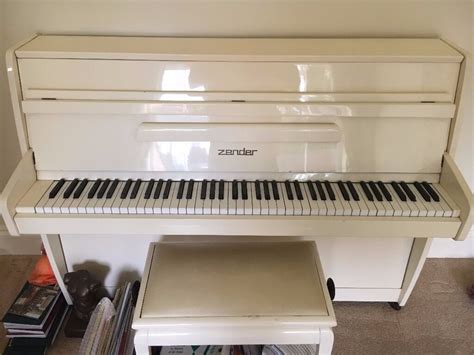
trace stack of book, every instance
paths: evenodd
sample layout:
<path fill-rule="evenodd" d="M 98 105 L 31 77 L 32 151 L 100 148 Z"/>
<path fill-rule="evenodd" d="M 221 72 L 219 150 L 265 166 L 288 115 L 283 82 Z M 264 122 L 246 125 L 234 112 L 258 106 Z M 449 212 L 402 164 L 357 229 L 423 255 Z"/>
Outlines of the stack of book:
<path fill-rule="evenodd" d="M 69 310 L 68 306 L 61 292 L 58 287 L 40 286 L 36 286 L 27 282 L 24 286 L 19 294 L 2 319 L 7 335 L 10 339 L 4 354 L 44 354 L 46 350 L 54 341 Z"/>
<path fill-rule="evenodd" d="M 99 303 L 93 313 L 90 320 L 79 351 L 80 354 L 108 354 L 112 355 L 133 354 L 133 335 L 131 327 L 134 308 L 139 285 L 138 281 L 134 286 L 129 282 L 123 286 L 118 288 L 112 302 L 107 298 L 103 298 Z"/>

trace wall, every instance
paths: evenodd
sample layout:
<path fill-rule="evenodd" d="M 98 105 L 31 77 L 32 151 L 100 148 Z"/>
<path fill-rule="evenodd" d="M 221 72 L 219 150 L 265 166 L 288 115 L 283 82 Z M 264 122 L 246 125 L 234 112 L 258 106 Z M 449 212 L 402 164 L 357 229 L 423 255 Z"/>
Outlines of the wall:
<path fill-rule="evenodd" d="M 440 37 L 462 50 L 468 60 L 467 74 L 460 115 L 463 120 L 459 146 L 455 158 L 470 184 L 474 187 L 474 167 L 472 139 L 474 132 L 472 120 L 472 84 L 471 55 L 473 47 L 473 5 L 472 1 L 401 0 L 395 1 L 383 0 L 361 1 L 320 0 L 308 1 L 291 0 L 283 1 L 262 0 L 234 1 L 219 0 L 213 1 L 196 0 L 192 1 L 179 0 L 169 1 L 134 0 L 126 1 L 114 0 L 91 1 L 83 0 L 4 0 L 4 42 L 8 46 L 36 32 L 75 34 L 91 33 L 100 34 L 128 34 L 174 36 L 267 36 L 282 37 L 305 36 L 334 37 L 404 37 Z M 19 158 L 10 108 L 4 120 L 3 145 L 9 153 L 2 166 L 10 173 Z M 431 256 L 474 256 L 474 243 L 471 239 L 460 244 L 450 241 L 435 241 L 431 252 Z M 4 75 L 0 78 L 4 87 Z"/>

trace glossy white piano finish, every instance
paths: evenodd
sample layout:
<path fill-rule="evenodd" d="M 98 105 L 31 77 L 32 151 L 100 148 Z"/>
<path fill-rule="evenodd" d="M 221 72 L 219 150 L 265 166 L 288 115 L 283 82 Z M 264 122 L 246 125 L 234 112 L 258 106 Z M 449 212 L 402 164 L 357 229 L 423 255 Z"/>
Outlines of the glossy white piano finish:
<path fill-rule="evenodd" d="M 432 237 L 464 239 L 472 223 L 472 195 L 449 153 L 456 124 L 457 88 L 463 56 L 439 39 L 282 40 L 125 38 L 70 36 L 40 36 L 10 51 L 9 71 L 23 158 L 0 199 L 0 207 L 11 234 L 41 233 L 58 275 L 84 264 L 103 275 L 107 288 L 114 289 L 124 271 L 137 276 L 141 271 L 144 251 L 150 241 L 186 238 L 252 238 L 317 240 L 327 276 L 335 278 L 339 300 L 394 301 L 405 304 L 422 268 Z M 198 189 L 203 180 L 292 180 L 353 181 L 362 196 L 360 181 L 405 182 L 425 181 L 440 189 L 447 205 L 428 205 L 418 196 L 418 202 L 346 200 L 337 192 L 339 200 L 329 205 L 309 198 L 310 190 L 304 189 L 307 198 L 288 211 L 275 201 L 257 203 L 255 185 L 249 185 L 250 203 L 230 199 L 230 185 L 226 185 L 226 208 L 197 198 L 198 190 L 193 195 L 194 206 L 182 205 L 176 199 L 160 205 L 142 200 L 117 200 L 118 191 L 111 202 L 98 199 L 75 201 L 62 197 L 38 206 L 46 188 L 59 179 L 90 179 L 85 189 L 92 189 L 92 180 L 119 179 L 121 190 L 127 180 L 194 179 Z M 136 191 L 143 196 L 145 184 Z"/>

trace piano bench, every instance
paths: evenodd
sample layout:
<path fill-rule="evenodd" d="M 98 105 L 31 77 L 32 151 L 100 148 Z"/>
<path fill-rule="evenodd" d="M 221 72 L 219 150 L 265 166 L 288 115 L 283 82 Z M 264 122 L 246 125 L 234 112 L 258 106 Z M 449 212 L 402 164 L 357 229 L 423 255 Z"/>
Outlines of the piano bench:
<path fill-rule="evenodd" d="M 315 243 L 308 241 L 288 242 L 197 243 L 193 242 L 171 243 L 151 243 L 149 250 L 136 307 L 132 327 L 136 331 L 134 342 L 137 355 L 151 354 L 150 346 L 192 345 L 287 344 L 318 344 L 319 354 L 331 354 L 333 342 L 332 327 L 336 326 L 336 320 Z"/>

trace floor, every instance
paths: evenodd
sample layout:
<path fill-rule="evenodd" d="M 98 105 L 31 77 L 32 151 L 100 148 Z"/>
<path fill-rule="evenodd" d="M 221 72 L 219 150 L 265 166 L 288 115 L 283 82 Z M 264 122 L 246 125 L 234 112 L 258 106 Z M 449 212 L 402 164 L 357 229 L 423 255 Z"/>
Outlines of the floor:
<path fill-rule="evenodd" d="M 335 308 L 338 325 L 335 330 L 335 344 L 333 354 L 385 354 L 438 354 L 442 355 L 461 354 L 474 354 L 474 301 L 467 296 L 466 290 L 474 281 L 474 259 L 428 259 L 413 293 L 407 305 L 400 311 L 394 311 L 385 303 L 336 303 Z M 0 288 L 0 314 L 4 313 L 22 286 L 37 257 L 33 256 L 0 256 L 0 279 L 3 284 Z M 81 340 L 65 338 L 62 334 L 48 353 L 69 355 L 77 353 Z M 0 330 L 0 349 L 4 348 L 6 342 L 3 326 Z"/>

